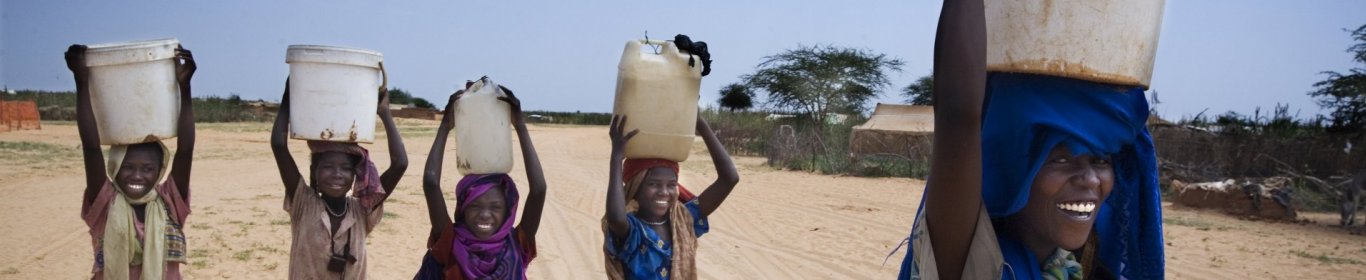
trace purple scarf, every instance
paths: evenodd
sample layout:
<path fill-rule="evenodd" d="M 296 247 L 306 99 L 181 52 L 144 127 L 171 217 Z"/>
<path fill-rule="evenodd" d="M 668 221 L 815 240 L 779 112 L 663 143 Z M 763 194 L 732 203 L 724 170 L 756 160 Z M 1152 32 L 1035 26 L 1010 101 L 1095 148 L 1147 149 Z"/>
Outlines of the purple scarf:
<path fill-rule="evenodd" d="M 455 239 L 452 245 L 452 255 L 460 266 L 467 279 L 526 279 L 525 273 L 527 262 L 516 242 L 513 233 L 513 223 L 519 197 L 513 180 L 505 174 L 471 174 L 463 177 L 458 183 L 455 191 L 457 207 L 454 226 Z M 508 212 L 502 226 L 488 239 L 480 240 L 465 228 L 462 214 L 473 200 L 500 185 L 504 186 Z"/>

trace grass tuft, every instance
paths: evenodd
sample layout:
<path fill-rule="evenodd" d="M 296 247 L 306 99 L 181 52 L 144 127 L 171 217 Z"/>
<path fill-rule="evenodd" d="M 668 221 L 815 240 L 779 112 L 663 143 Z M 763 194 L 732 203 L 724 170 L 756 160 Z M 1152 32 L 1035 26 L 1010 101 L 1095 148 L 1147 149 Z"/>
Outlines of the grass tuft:
<path fill-rule="evenodd" d="M 1330 265 L 1343 264 L 1348 264 L 1359 265 L 1364 263 L 1360 261 L 1353 259 L 1330 256 L 1326 254 L 1320 253 L 1316 255 L 1305 251 L 1297 250 L 1290 250 L 1291 253 L 1299 257 L 1318 261 L 1322 264 Z"/>

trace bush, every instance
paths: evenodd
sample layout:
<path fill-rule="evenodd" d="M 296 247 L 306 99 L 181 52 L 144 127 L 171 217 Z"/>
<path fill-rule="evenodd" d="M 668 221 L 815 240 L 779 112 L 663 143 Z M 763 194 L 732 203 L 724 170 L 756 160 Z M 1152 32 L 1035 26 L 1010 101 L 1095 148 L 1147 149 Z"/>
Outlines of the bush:
<path fill-rule="evenodd" d="M 237 95 L 233 94 L 226 98 L 214 96 L 202 97 L 194 98 L 193 102 L 196 122 L 263 122 L 273 120 L 273 113 L 266 113 L 264 106 L 259 107 L 251 106 L 245 102 Z"/>
<path fill-rule="evenodd" d="M 1180 121 L 1176 125 L 1158 124 L 1150 125 L 1150 131 L 1159 156 L 1165 165 L 1180 167 L 1178 171 L 1193 173 L 1185 178 L 1176 179 L 1196 181 L 1217 180 L 1233 177 L 1263 177 L 1281 175 L 1280 164 L 1261 157 L 1269 157 L 1283 162 L 1309 175 L 1324 178 L 1334 175 L 1351 173 L 1366 166 L 1366 157 L 1360 157 L 1361 145 L 1366 144 L 1359 136 L 1328 133 L 1323 118 L 1306 121 L 1297 120 L 1289 115 L 1284 105 L 1279 105 L 1271 115 L 1263 115 L 1259 109 L 1253 115 L 1243 115 L 1231 112 L 1210 119 L 1202 115 Z"/>
<path fill-rule="evenodd" d="M 872 177 L 901 177 L 926 178 L 929 170 L 929 161 L 919 161 L 899 155 L 883 154 L 877 154 L 863 157 L 856 162 L 850 173 L 857 176 Z"/>
<path fill-rule="evenodd" d="M 523 115 L 527 122 L 536 123 L 566 124 L 581 125 L 609 125 L 613 114 L 607 113 L 596 113 L 568 112 L 536 111 L 523 111 Z"/>
<path fill-rule="evenodd" d="M 1160 164 L 1162 180 L 1175 179 L 1188 182 L 1204 182 L 1228 179 L 1255 178 L 1287 175 L 1287 170 L 1337 183 L 1337 180 L 1328 180 L 1334 176 L 1354 173 L 1366 167 L 1366 157 L 1361 156 L 1363 146 L 1366 142 L 1358 135 L 1331 132 L 1325 119 L 1321 117 L 1304 121 L 1291 117 L 1285 105 L 1278 105 L 1271 114 L 1265 115 L 1258 109 L 1251 116 L 1230 112 L 1211 118 L 1202 114 L 1173 124 L 1152 124 L 1149 129 L 1153 138 Z M 1331 210 L 1335 208 L 1336 193 L 1296 178 L 1295 191 L 1297 204 L 1304 209 L 1315 211 Z"/>
<path fill-rule="evenodd" d="M 273 119 L 273 112 L 268 112 L 264 106 L 252 106 L 235 94 L 225 97 L 212 96 L 202 97 L 194 97 L 193 102 L 197 122 L 230 122 L 253 121 L 269 121 Z M 76 94 L 72 91 L 48 91 L 22 90 L 13 95 L 5 94 L 0 94 L 3 100 L 32 100 L 36 102 L 40 111 L 40 119 L 45 120 L 52 120 L 75 121 L 75 114 Z"/>
<path fill-rule="evenodd" d="M 29 90 L 19 90 L 14 94 L 0 94 L 0 99 L 5 100 L 34 100 L 40 108 L 53 106 L 62 107 L 69 107 L 74 108 L 76 103 L 74 91 L 51 91 Z"/>
<path fill-rule="evenodd" d="M 768 143 L 775 127 L 775 122 L 766 120 L 767 113 L 757 112 L 749 112 L 723 111 L 712 108 L 708 108 L 698 112 L 710 125 L 720 141 L 732 155 L 751 156 L 766 156 Z"/>
<path fill-rule="evenodd" d="M 912 160 L 909 156 L 884 154 L 866 156 L 855 160 L 850 151 L 850 138 L 854 125 L 866 122 L 865 118 L 854 116 L 844 122 L 831 124 L 822 124 L 800 116 L 792 116 L 769 119 L 770 112 L 738 112 L 707 108 L 700 113 L 710 123 L 718 138 L 732 155 L 753 156 L 765 156 L 768 165 L 787 169 L 811 171 L 826 174 L 846 174 L 858 176 L 887 177 L 924 177 L 928 172 L 928 162 Z"/>
<path fill-rule="evenodd" d="M 853 127 L 857 123 L 863 123 L 862 119 L 852 118 L 842 123 L 830 124 L 822 124 L 802 118 L 794 118 L 785 124 L 779 126 L 775 135 L 771 139 L 767 148 L 768 163 L 773 166 L 778 166 L 800 170 L 816 171 L 826 174 L 852 174 L 853 165 L 851 155 L 849 151 L 849 142 Z"/>

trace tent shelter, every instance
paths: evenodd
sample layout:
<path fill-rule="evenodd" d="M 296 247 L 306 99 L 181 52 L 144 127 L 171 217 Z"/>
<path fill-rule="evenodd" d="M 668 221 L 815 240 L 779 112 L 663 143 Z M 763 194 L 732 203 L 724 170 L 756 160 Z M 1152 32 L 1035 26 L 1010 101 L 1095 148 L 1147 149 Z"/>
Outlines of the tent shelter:
<path fill-rule="evenodd" d="M 885 104 L 879 103 L 868 121 L 853 128 L 850 141 L 850 149 L 852 156 L 856 159 L 869 155 L 886 154 L 903 156 L 911 160 L 927 159 L 930 152 L 932 136 L 934 131 L 934 115 L 932 106 L 892 104 Z"/>

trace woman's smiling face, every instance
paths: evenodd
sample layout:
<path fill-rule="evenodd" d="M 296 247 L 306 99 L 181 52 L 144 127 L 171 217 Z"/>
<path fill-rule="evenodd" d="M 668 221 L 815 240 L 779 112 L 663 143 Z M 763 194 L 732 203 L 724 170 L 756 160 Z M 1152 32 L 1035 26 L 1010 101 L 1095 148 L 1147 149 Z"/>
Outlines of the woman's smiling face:
<path fill-rule="evenodd" d="M 663 221 L 671 208 L 678 198 L 678 176 L 672 169 L 666 168 L 653 168 L 648 170 L 637 191 L 633 199 L 637 202 L 638 208 L 636 213 L 637 217 L 650 221 Z"/>
<path fill-rule="evenodd" d="M 1088 239 L 1101 206 L 1113 188 L 1114 176 L 1112 165 L 1108 156 L 1087 155 L 1075 155 L 1065 146 L 1060 145 L 1051 150 L 1034 177 L 1027 204 L 1015 218 L 1016 228 L 1021 239 L 1037 254 L 1046 252 L 1045 256 L 1057 248 L 1072 250 L 1082 247 Z"/>

